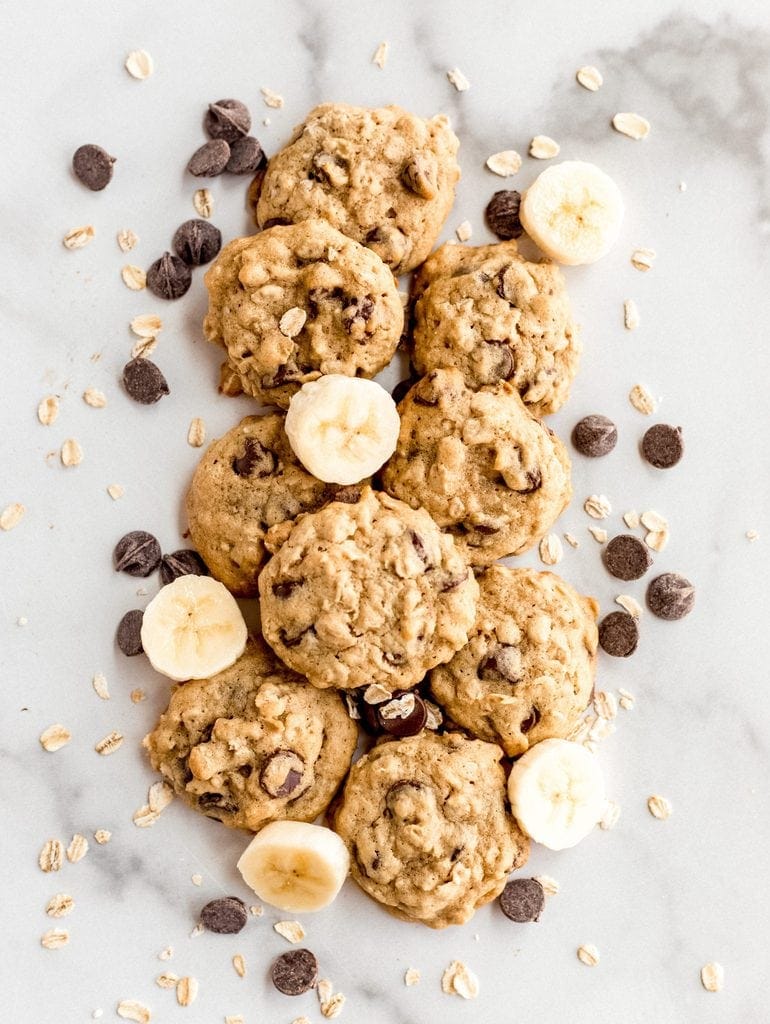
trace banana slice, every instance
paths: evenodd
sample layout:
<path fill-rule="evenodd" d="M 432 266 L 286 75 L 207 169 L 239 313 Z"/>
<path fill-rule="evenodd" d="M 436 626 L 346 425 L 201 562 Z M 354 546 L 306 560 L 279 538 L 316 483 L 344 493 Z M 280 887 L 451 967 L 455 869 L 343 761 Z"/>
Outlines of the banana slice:
<path fill-rule="evenodd" d="M 223 584 L 207 576 L 187 575 L 178 578 L 161 589 L 145 610 L 141 630 L 142 645 L 153 667 L 159 672 L 176 681 L 208 678 L 232 665 L 244 651 L 247 639 L 247 628 L 237 603 Z"/>
<path fill-rule="evenodd" d="M 597 758 L 580 744 L 560 739 L 548 739 L 533 746 L 515 762 L 508 781 L 509 797 L 513 814 L 522 829 L 535 841 L 553 850 L 559 850 L 573 847 L 590 833 L 600 818 L 606 802 L 604 780 Z"/>
<path fill-rule="evenodd" d="M 587 162 L 567 161 L 549 167 L 541 173 L 527 191 L 521 203 L 519 215 L 526 232 L 545 254 L 561 264 L 580 265 L 593 263 L 606 254 L 618 238 L 624 212 L 622 196 L 615 182 L 596 166 Z"/>
<path fill-rule="evenodd" d="M 374 381 L 337 374 L 330 374 L 305 384 L 292 398 L 286 418 L 285 427 L 292 449 L 308 471 L 322 481 L 343 485 L 356 483 L 369 476 L 383 465 L 395 450 L 401 422 L 395 404 L 389 393 Z"/>
<path fill-rule="evenodd" d="M 239 859 L 237 866 L 244 880 L 261 899 L 285 911 L 296 912 L 317 911 L 327 906 L 335 899 L 347 876 L 349 868 L 349 854 L 344 842 L 336 833 L 325 827 L 297 821 L 280 820 L 270 823 L 256 835 Z"/>

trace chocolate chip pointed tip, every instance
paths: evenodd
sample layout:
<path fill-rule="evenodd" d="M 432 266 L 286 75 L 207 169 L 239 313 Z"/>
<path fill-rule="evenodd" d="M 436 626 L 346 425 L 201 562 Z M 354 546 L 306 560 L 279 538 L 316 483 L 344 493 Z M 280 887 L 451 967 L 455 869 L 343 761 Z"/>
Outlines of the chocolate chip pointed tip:
<path fill-rule="evenodd" d="M 225 169 L 228 173 L 239 174 L 254 173 L 267 164 L 267 159 L 261 145 L 257 139 L 248 135 L 240 138 L 231 144 L 231 153 Z"/>
<path fill-rule="evenodd" d="M 247 135 L 251 127 L 251 115 L 246 105 L 237 99 L 225 98 L 210 104 L 204 119 L 204 128 L 212 140 L 223 140 L 229 143 L 234 143 L 240 138 Z"/>
<path fill-rule="evenodd" d="M 662 619 L 669 621 L 676 621 L 688 615 L 693 609 L 695 602 L 695 587 L 687 578 L 678 573 L 670 572 L 661 575 L 652 580 L 647 589 L 647 604 L 653 614 Z"/>
<path fill-rule="evenodd" d="M 160 564 L 160 571 L 161 583 L 165 586 L 181 576 L 190 575 L 204 576 L 209 575 L 209 571 L 200 555 L 192 549 L 181 549 L 168 554 L 163 555 Z"/>
<path fill-rule="evenodd" d="M 221 232 L 211 223 L 202 219 L 191 219 L 181 224 L 174 234 L 172 246 L 177 256 L 189 266 L 198 266 L 208 263 L 217 255 L 221 248 L 222 240 Z"/>
<path fill-rule="evenodd" d="M 157 539 L 151 534 L 145 531 L 137 530 L 125 534 L 117 543 L 113 552 L 115 571 L 124 572 L 135 577 L 145 578 L 158 568 L 161 560 L 161 550 Z"/>
<path fill-rule="evenodd" d="M 580 454 L 592 458 L 605 456 L 615 448 L 617 441 L 617 429 L 612 420 L 602 414 L 591 414 L 580 420 L 575 426 L 572 433 L 572 444 Z"/>
<path fill-rule="evenodd" d="M 149 267 L 146 277 L 147 287 L 159 298 L 167 300 L 175 300 L 182 297 L 190 288 L 192 281 L 192 271 L 185 261 L 178 256 L 167 251 Z"/>

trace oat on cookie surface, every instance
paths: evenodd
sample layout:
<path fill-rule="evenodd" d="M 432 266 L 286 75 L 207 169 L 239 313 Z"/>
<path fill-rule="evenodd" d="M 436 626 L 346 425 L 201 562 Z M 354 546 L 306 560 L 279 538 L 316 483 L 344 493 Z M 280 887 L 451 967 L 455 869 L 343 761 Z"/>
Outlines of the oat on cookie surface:
<path fill-rule="evenodd" d="M 474 620 L 478 585 L 451 538 L 441 532 L 424 509 L 416 509 L 367 487 L 356 504 L 334 501 L 321 510 L 272 529 L 267 536 L 267 548 L 276 552 L 259 577 L 262 628 L 266 640 L 285 663 L 319 687 L 351 688 L 379 683 L 391 690 L 415 686 L 430 668 L 449 659 L 465 642 Z"/>
<path fill-rule="evenodd" d="M 437 369 L 416 384 L 400 404 L 401 431 L 396 452 L 382 472 L 384 490 L 413 506 L 424 506 L 439 526 L 451 534 L 464 557 L 473 565 L 487 565 L 501 557 L 518 554 L 533 546 L 554 523 L 571 497 L 570 460 L 561 441 L 524 407 L 515 388 L 507 381 L 473 391 L 467 387 L 459 369 Z"/>
<path fill-rule="evenodd" d="M 454 721 L 480 739 L 499 743 L 509 756 L 517 756 L 542 739 L 567 736 L 590 701 L 593 687 L 598 639 L 596 621 L 599 607 L 593 598 L 585 597 L 554 573 L 512 568 L 495 564 L 478 576 L 480 591 L 476 623 L 465 646 L 448 663 L 433 669 L 430 675 L 432 694 Z"/>
<path fill-rule="evenodd" d="M 209 309 L 203 325 L 207 339 L 226 348 L 230 365 L 237 371 L 244 391 L 265 403 L 287 408 L 292 395 L 306 382 L 328 373 L 372 377 L 391 361 L 403 328 L 403 310 L 393 275 L 374 252 L 348 238 L 320 219 L 286 227 L 278 226 L 254 236 L 234 240 L 226 245 L 204 277 L 209 293 Z"/>
<path fill-rule="evenodd" d="M 405 273 L 419 265 L 429 253 L 450 210 L 460 173 L 456 158 L 459 143 L 443 114 L 426 120 L 395 106 L 371 109 L 328 103 L 316 107 L 296 130 L 290 143 L 270 159 L 257 205 L 257 219 L 262 228 L 274 223 L 293 223 L 319 217 L 379 254 L 396 275 Z"/>
<path fill-rule="evenodd" d="M 510 871 L 526 862 L 530 844 L 508 812 L 505 795 L 505 779 L 499 747 L 454 733 L 440 736 L 425 732 L 409 739 L 382 742 L 354 765 L 332 814 L 332 825 L 350 848 L 352 877 L 365 891 L 397 916 L 422 922 L 434 928 L 467 922 L 479 906 L 495 898 L 503 889 Z"/>

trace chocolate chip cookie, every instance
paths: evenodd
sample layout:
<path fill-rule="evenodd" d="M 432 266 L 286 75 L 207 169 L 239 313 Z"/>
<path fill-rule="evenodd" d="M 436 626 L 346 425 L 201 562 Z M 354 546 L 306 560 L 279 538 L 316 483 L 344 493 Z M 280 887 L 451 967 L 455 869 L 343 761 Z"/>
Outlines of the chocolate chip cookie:
<path fill-rule="evenodd" d="M 357 729 L 336 692 L 321 692 L 282 665 L 262 643 L 251 643 L 235 665 L 209 679 L 189 682 L 174 687 L 168 707 L 153 730 L 144 740 L 153 768 L 160 771 L 181 798 L 194 809 L 231 827 L 256 831 L 269 822 L 283 818 L 311 822 L 325 810 L 349 768 L 357 741 Z"/>
<path fill-rule="evenodd" d="M 440 367 L 457 367 L 472 390 L 507 379 L 513 384 L 530 410 L 538 416 L 554 412 L 566 401 L 578 365 L 580 346 L 561 270 L 549 261 L 529 262 L 518 253 L 515 240 L 477 247 L 446 244 L 431 254 L 415 276 L 413 284 L 414 311 L 413 362 L 420 376 Z"/>
<path fill-rule="evenodd" d="M 418 382 L 400 404 L 401 428 L 397 450 L 382 472 L 384 490 L 415 508 L 424 506 L 438 525 L 454 537 L 458 549 L 473 566 L 488 565 L 499 558 L 528 550 L 550 527 L 569 502 L 571 492 L 569 456 L 560 440 L 525 408 L 514 385 L 506 381 L 471 390 L 458 369 L 438 369 Z"/>
<path fill-rule="evenodd" d="M 297 128 L 290 143 L 269 161 L 257 204 L 257 220 L 264 229 L 274 223 L 293 223 L 321 217 L 350 237 L 374 250 L 397 276 L 418 266 L 430 252 L 451 207 L 460 173 L 456 158 L 459 143 L 443 114 L 426 120 L 395 106 L 373 109 L 328 103 L 314 108 Z"/>
<path fill-rule="evenodd" d="M 526 863 L 530 844 L 508 811 L 500 748 L 456 734 L 423 733 L 409 739 L 382 742 L 355 764 L 332 814 L 332 825 L 350 849 L 352 877 L 366 892 L 398 917 L 421 922 L 435 928 L 467 922 L 478 907 L 494 899 L 504 888 L 509 871 Z"/>
<path fill-rule="evenodd" d="M 239 375 L 244 392 L 267 404 L 287 408 L 292 395 L 307 381 L 332 373 L 373 378 L 392 358 L 403 328 L 403 308 L 393 275 L 374 252 L 348 238 L 322 220 L 310 220 L 294 226 L 275 227 L 254 236 L 230 241 L 204 277 L 209 293 L 209 309 L 203 325 L 207 339 L 226 348 L 229 362 Z"/>
<path fill-rule="evenodd" d="M 270 527 L 295 518 L 300 512 L 315 511 L 338 494 L 357 500 L 361 488 L 343 488 L 323 483 L 305 470 L 294 455 L 284 430 L 284 416 L 278 413 L 244 418 L 239 424 L 209 446 L 195 471 L 187 498 L 187 509 L 190 537 L 213 575 L 233 593 L 244 598 L 258 596 L 257 577 L 268 555 L 264 546 L 264 537 Z"/>
<path fill-rule="evenodd" d="M 567 736 L 591 699 L 595 672 L 598 604 L 593 598 L 585 597 L 554 573 L 492 565 L 478 577 L 480 592 L 476 622 L 466 645 L 446 664 L 435 668 L 430 675 L 432 693 L 454 721 L 480 739 L 499 743 L 510 757 L 517 756 L 542 739 Z"/>
<path fill-rule="evenodd" d="M 258 578 L 263 634 L 279 658 L 319 687 L 355 688 L 378 682 L 391 691 L 415 686 L 430 668 L 449 659 L 464 644 L 475 617 L 478 584 L 450 537 L 442 533 L 424 509 L 416 509 L 367 487 L 356 504 L 334 501 L 318 512 L 307 514 L 269 530 L 265 546 L 275 553 Z"/>

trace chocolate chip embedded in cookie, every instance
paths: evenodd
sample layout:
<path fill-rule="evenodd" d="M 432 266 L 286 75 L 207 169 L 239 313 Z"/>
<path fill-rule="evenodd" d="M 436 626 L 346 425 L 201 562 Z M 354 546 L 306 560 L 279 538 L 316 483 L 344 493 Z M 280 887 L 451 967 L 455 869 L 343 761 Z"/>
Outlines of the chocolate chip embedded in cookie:
<path fill-rule="evenodd" d="M 257 207 L 257 220 L 263 228 L 275 223 L 296 223 L 317 217 L 325 220 L 348 236 L 373 249 L 398 276 L 421 264 L 429 253 L 450 210 L 460 173 L 456 158 L 459 143 L 443 114 L 427 120 L 394 106 L 369 110 L 344 104 L 324 104 L 313 109 L 298 128 L 289 144 L 269 161 Z"/>
<path fill-rule="evenodd" d="M 453 537 L 461 553 L 472 565 L 487 565 L 501 557 L 524 552 L 546 533 L 571 497 L 570 462 L 564 446 L 552 432 L 528 412 L 511 383 L 504 382 L 475 391 L 467 387 L 458 369 L 439 369 L 429 374 L 414 386 L 400 405 L 401 429 L 397 450 L 382 472 L 384 490 L 414 507 L 424 506 L 436 522 Z"/>
<path fill-rule="evenodd" d="M 581 349 L 561 271 L 548 261 L 530 262 L 519 255 L 515 240 L 476 247 L 446 244 L 431 255 L 415 276 L 412 289 L 414 300 L 414 365 L 421 375 L 438 368 L 458 368 L 471 389 L 508 380 L 517 389 L 525 404 L 538 416 L 555 412 L 568 398 L 570 386 L 577 370 Z"/>
<path fill-rule="evenodd" d="M 275 553 L 258 578 L 263 633 L 282 661 L 320 687 L 356 688 L 378 682 L 391 691 L 415 686 L 430 668 L 449 659 L 465 642 L 474 619 L 478 585 L 451 538 L 441 533 L 424 508 L 415 510 L 387 495 L 365 488 L 355 504 L 337 499 L 318 512 L 301 515 L 294 524 L 285 523 L 267 534 L 266 547 Z"/>
<path fill-rule="evenodd" d="M 253 643 L 232 667 L 207 680 L 188 682 L 173 689 L 169 706 L 145 741 L 153 767 L 167 779 L 180 797 L 194 809 L 229 826 L 256 831 L 267 822 L 285 818 L 309 822 L 325 810 L 349 767 L 359 734 L 337 693 L 319 691 L 279 663 L 264 645 Z"/>
<path fill-rule="evenodd" d="M 567 736 L 590 701 L 593 688 L 598 637 L 596 622 L 599 607 L 593 598 L 584 597 L 553 573 L 493 565 L 478 577 L 480 591 L 476 622 L 465 646 L 446 664 L 431 670 L 430 679 L 432 694 L 454 721 L 480 739 L 499 743 L 510 757 L 517 756 L 542 739 Z"/>
<path fill-rule="evenodd" d="M 210 302 L 203 328 L 209 340 L 226 348 L 230 365 L 238 372 L 244 391 L 267 404 L 287 407 L 292 396 L 306 382 L 328 373 L 371 378 L 388 363 L 396 350 L 403 325 L 403 310 L 393 275 L 376 255 L 322 221 L 315 220 L 292 226 L 270 228 L 257 235 L 233 241 L 225 247 L 205 276 Z"/>
<path fill-rule="evenodd" d="M 350 849 L 352 877 L 366 892 L 397 916 L 438 928 L 467 922 L 478 907 L 494 899 L 503 889 L 510 871 L 526 862 L 530 845 L 508 812 L 505 795 L 505 774 L 500 763 L 502 753 L 497 746 L 469 739 L 456 733 L 439 736 L 425 732 L 416 737 L 379 744 L 354 765 L 333 813 L 332 825 Z"/>

